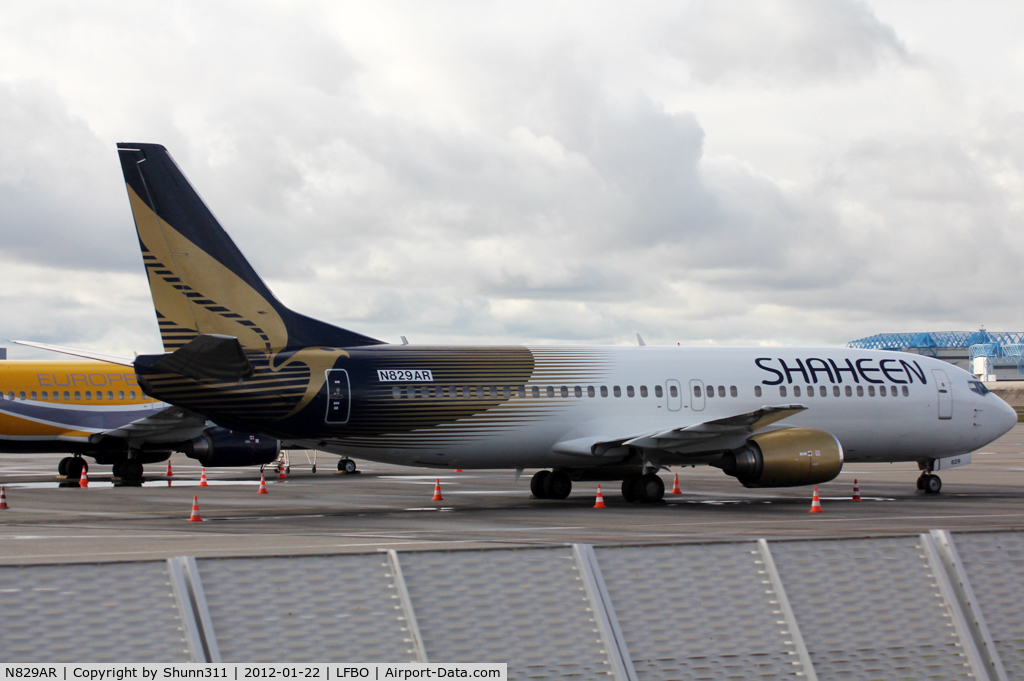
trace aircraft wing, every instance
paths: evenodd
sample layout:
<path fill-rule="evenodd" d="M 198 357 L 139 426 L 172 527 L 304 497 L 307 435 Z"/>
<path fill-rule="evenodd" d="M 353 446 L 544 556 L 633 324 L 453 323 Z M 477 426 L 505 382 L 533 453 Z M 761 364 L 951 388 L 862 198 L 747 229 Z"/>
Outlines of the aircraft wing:
<path fill-rule="evenodd" d="M 89 438 L 94 442 L 109 437 L 131 440 L 139 440 L 151 443 L 169 443 L 190 440 L 200 436 L 209 426 L 205 417 L 185 409 L 177 407 L 169 407 L 145 417 L 113 429 L 94 434 Z"/>
<path fill-rule="evenodd" d="M 666 451 L 678 454 L 695 454 L 736 448 L 741 446 L 751 434 L 771 424 L 808 409 L 805 405 L 765 406 L 755 411 L 677 428 L 618 438 L 599 436 L 572 439 L 556 444 L 552 451 L 559 453 L 586 456 L 600 456 L 610 450 L 623 446 Z"/>
<path fill-rule="evenodd" d="M 10 340 L 10 342 L 20 345 L 42 349 L 55 352 L 124 366 L 133 366 L 133 359 L 116 355 L 61 346 L 21 340 Z"/>

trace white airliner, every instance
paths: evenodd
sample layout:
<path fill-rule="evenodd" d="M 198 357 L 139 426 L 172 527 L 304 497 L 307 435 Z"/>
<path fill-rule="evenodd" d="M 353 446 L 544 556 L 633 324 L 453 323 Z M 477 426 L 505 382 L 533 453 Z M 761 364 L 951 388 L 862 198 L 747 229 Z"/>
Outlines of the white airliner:
<path fill-rule="evenodd" d="M 711 465 L 753 488 L 818 484 L 836 478 L 845 462 L 917 462 L 923 471 L 917 486 L 935 494 L 942 486 L 934 471 L 969 462 L 969 453 L 1006 433 L 1016 422 L 1016 412 L 971 375 L 935 358 L 892 352 L 832 348 L 423 346 L 389 344 L 294 313 L 274 297 L 214 218 L 161 145 L 119 143 L 118 148 L 166 354 L 137 357 L 134 364 L 141 388 L 155 398 L 198 413 L 229 429 L 260 432 L 296 445 L 382 462 L 447 469 L 540 468 L 530 485 L 537 498 L 561 499 L 569 495 L 573 480 L 622 480 L 622 493 L 629 501 L 660 501 L 665 487 L 656 472 L 670 465 Z"/>

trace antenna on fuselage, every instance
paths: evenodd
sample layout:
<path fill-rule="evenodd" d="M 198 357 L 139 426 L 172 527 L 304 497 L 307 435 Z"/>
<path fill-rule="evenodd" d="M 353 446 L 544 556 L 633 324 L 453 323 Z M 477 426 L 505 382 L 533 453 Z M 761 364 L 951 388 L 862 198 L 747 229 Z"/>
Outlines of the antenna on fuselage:
<path fill-rule="evenodd" d="M 402 345 L 408 345 L 409 343 L 407 339 L 403 334 L 402 336 L 400 336 L 402 343 Z"/>
<path fill-rule="evenodd" d="M 641 336 L 638 331 L 636 335 L 639 346 L 645 346 L 646 344 Z"/>

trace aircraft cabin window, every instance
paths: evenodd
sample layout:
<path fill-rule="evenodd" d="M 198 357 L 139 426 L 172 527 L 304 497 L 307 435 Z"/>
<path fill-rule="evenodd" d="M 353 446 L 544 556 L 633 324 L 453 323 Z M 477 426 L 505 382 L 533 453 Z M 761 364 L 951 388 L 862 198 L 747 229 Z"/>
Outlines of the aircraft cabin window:
<path fill-rule="evenodd" d="M 827 388 L 823 385 L 819 387 L 819 394 L 822 398 L 827 396 Z"/>
<path fill-rule="evenodd" d="M 868 395 L 872 397 L 875 396 L 875 388 L 873 385 L 869 385 L 868 388 Z"/>
<path fill-rule="evenodd" d="M 698 397 L 697 398 L 701 397 L 702 393 L 701 388 L 699 385 L 694 385 L 693 388 L 694 397 Z"/>
<path fill-rule="evenodd" d="M 576 398 L 582 397 L 582 390 L 580 386 L 575 386 L 574 389 L 574 394 Z"/>
<path fill-rule="evenodd" d="M 118 398 L 119 400 L 123 400 L 125 399 L 125 395 L 124 391 L 119 391 L 118 394 Z M 67 397 L 64 398 L 67 399 Z"/>
<path fill-rule="evenodd" d="M 631 386 L 627 386 L 626 391 L 628 397 L 632 398 L 635 394 L 634 387 L 630 385 Z"/>
<path fill-rule="evenodd" d="M 588 397 L 592 398 L 596 396 L 596 392 L 594 386 L 589 386 L 588 385 L 587 390 Z"/>
<path fill-rule="evenodd" d="M 96 399 L 98 400 L 102 400 L 103 398 L 103 392 L 101 391 L 96 391 Z"/>
<path fill-rule="evenodd" d="M 807 396 L 812 397 L 816 396 L 815 395 L 815 391 L 813 386 L 807 386 L 806 388 L 806 392 Z"/>
<path fill-rule="evenodd" d="M 730 386 L 730 396 L 734 398 L 738 396 L 738 390 L 736 386 Z"/>
<path fill-rule="evenodd" d="M 858 385 L 856 389 L 858 398 L 859 397 L 863 397 L 864 395 L 864 391 L 863 386 Z"/>
<path fill-rule="evenodd" d="M 846 386 L 845 387 L 845 395 L 848 397 L 852 396 L 852 387 L 848 385 Z"/>
<path fill-rule="evenodd" d="M 655 396 L 660 399 L 663 395 L 663 390 L 661 385 L 656 385 L 655 388 Z"/>
<path fill-rule="evenodd" d="M 643 399 L 644 398 L 648 397 L 648 390 L 646 385 L 640 387 L 640 395 Z"/>
<path fill-rule="evenodd" d="M 761 397 L 762 395 L 762 390 L 761 386 L 755 386 L 754 390 L 755 396 L 756 397 Z"/>
<path fill-rule="evenodd" d="M 527 397 L 526 396 L 526 387 L 522 385 L 518 387 L 518 392 L 517 390 L 518 397 L 523 398 Z"/>
<path fill-rule="evenodd" d="M 801 387 L 799 386 L 794 386 L 793 388 L 793 392 L 794 396 L 798 397 L 801 396 Z"/>
<path fill-rule="evenodd" d="M 107 391 L 107 395 L 106 399 L 109 400 L 113 400 L 113 392 L 111 391 Z"/>
<path fill-rule="evenodd" d="M 560 391 L 561 397 L 563 398 L 567 398 L 568 396 L 568 387 L 566 386 L 561 386 Z"/>
<path fill-rule="evenodd" d="M 905 384 L 903 387 L 902 385 L 902 392 L 903 396 L 909 396 L 909 392 L 908 388 Z"/>
<path fill-rule="evenodd" d="M 840 397 L 841 393 L 839 386 L 833 386 L 833 395 L 836 397 Z"/>
<path fill-rule="evenodd" d="M 613 396 L 617 398 L 621 397 L 621 387 L 619 386 L 614 386 L 613 389 Z"/>
<path fill-rule="evenodd" d="M 402 390 L 398 387 L 394 387 L 393 390 L 393 399 L 401 399 L 402 395 Z"/>
<path fill-rule="evenodd" d="M 601 397 L 606 398 L 608 397 L 608 390 L 607 386 L 602 386 L 601 385 L 600 390 Z"/>
<path fill-rule="evenodd" d="M 885 385 L 879 387 L 879 395 L 883 397 L 888 395 L 887 394 L 887 390 Z"/>
<path fill-rule="evenodd" d="M 533 386 L 532 389 L 532 397 L 535 398 L 539 398 L 540 396 L 540 391 L 538 386 Z"/>
<path fill-rule="evenodd" d="M 718 396 L 724 398 L 726 395 L 726 390 L 725 386 L 720 385 L 719 387 L 718 385 Z"/>
<path fill-rule="evenodd" d="M 44 400 L 48 400 L 48 393 L 47 391 L 43 391 L 41 395 L 41 399 Z"/>
<path fill-rule="evenodd" d="M 548 386 L 546 392 L 548 398 L 552 398 L 555 396 L 554 387 L 552 386 Z"/>
<path fill-rule="evenodd" d="M 780 386 L 779 390 L 780 392 L 780 396 L 782 397 L 786 397 L 787 395 L 787 390 L 786 386 Z"/>
<path fill-rule="evenodd" d="M 70 392 L 68 391 L 64 391 L 63 396 L 64 401 L 68 401 L 71 399 L 70 396 Z"/>
<path fill-rule="evenodd" d="M 673 385 L 668 388 L 670 389 L 669 390 L 670 396 L 674 398 L 679 396 L 678 388 L 674 385 Z"/>
<path fill-rule="evenodd" d="M 75 391 L 74 395 L 74 399 L 77 401 L 81 400 L 81 392 L 79 391 Z"/>
<path fill-rule="evenodd" d="M 22 400 L 26 399 L 26 394 L 24 391 L 20 391 L 19 394 L 19 398 Z"/>
<path fill-rule="evenodd" d="M 36 391 L 32 391 L 30 394 L 30 398 L 33 400 L 35 400 L 37 399 L 37 395 Z"/>
<path fill-rule="evenodd" d="M 896 397 L 898 396 L 898 389 L 894 386 L 892 386 L 890 392 L 891 396 Z"/>
<path fill-rule="evenodd" d="M 91 400 L 92 398 L 92 392 L 90 391 L 85 391 L 85 399 L 87 400 Z"/>

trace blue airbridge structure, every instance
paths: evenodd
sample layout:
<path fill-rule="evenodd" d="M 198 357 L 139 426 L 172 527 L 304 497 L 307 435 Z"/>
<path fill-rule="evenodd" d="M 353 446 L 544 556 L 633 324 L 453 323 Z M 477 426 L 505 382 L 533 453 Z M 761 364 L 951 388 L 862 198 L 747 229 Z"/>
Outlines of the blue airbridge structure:
<path fill-rule="evenodd" d="M 943 358 L 957 364 L 956 359 L 967 359 L 969 363 L 966 369 L 970 371 L 976 358 L 989 358 L 993 366 L 1016 366 L 1017 373 L 1024 374 L 1024 332 L 997 332 L 982 329 L 975 331 L 957 331 L 878 334 L 849 342 L 848 347 L 855 348 L 903 351 Z M 966 356 L 961 353 L 949 353 L 953 350 L 966 351 Z"/>

